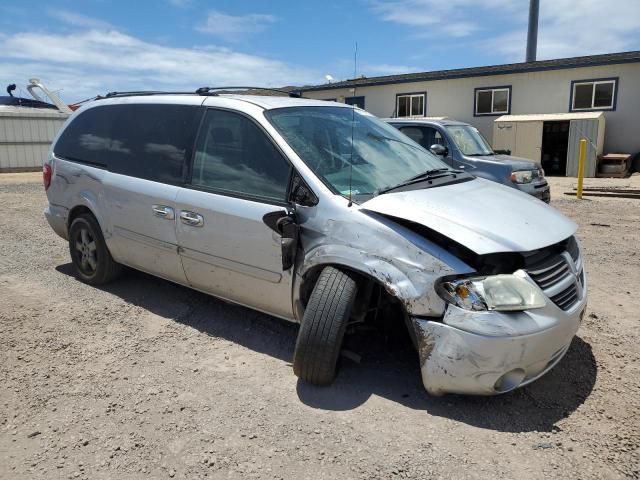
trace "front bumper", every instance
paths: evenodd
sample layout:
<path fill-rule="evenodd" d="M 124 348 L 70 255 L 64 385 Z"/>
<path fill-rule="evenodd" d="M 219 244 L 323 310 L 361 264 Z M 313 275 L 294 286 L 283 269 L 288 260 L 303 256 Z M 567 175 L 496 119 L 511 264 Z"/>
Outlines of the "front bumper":
<path fill-rule="evenodd" d="M 550 203 L 550 187 L 547 181 L 543 180 L 544 181 L 539 182 L 524 184 L 515 184 L 516 188 L 537 198 L 545 202 L 546 203 Z"/>
<path fill-rule="evenodd" d="M 543 375 L 557 364 L 567 351 L 577 331 L 586 307 L 586 287 L 583 298 L 568 311 L 563 311 L 550 301 L 543 308 L 520 312 L 481 312 L 467 311 L 449 304 L 442 322 L 413 317 L 412 319 L 420 356 L 422 378 L 425 389 L 432 395 L 451 393 L 486 395 L 500 394 L 527 385 Z M 485 333 L 476 333 L 484 327 Z"/>

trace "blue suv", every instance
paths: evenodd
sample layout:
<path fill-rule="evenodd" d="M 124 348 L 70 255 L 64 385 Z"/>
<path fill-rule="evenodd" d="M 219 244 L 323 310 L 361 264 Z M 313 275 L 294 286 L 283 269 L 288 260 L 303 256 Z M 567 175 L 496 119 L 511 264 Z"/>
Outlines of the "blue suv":
<path fill-rule="evenodd" d="M 538 163 L 533 161 L 493 151 L 489 144 L 476 128 L 469 124 L 453 120 L 444 119 L 440 120 L 428 119 L 383 119 L 426 149 L 439 156 L 448 164 L 457 169 L 463 169 L 471 174 L 513 187 L 532 195 L 547 203 L 550 203 L 550 188 L 544 176 L 544 172 Z"/>

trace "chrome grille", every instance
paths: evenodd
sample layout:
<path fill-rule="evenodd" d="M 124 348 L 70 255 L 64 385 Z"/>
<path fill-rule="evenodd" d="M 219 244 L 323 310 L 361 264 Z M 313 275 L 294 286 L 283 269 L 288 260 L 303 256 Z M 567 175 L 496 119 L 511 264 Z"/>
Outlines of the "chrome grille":
<path fill-rule="evenodd" d="M 566 241 L 542 251 L 535 252 L 529 255 L 526 261 L 526 271 L 531 278 L 557 306 L 564 310 L 568 310 L 580 300 L 584 283 L 584 274 L 578 244 L 573 236 Z"/>
<path fill-rule="evenodd" d="M 572 274 L 571 270 L 565 259 L 562 255 L 557 255 L 540 265 L 527 269 L 529 276 L 544 290 L 554 285 Z"/>
<path fill-rule="evenodd" d="M 556 305 L 564 310 L 568 310 L 572 306 L 578 301 L 578 297 L 577 286 L 574 284 L 568 287 L 568 288 L 556 295 L 551 297 L 551 299 Z"/>

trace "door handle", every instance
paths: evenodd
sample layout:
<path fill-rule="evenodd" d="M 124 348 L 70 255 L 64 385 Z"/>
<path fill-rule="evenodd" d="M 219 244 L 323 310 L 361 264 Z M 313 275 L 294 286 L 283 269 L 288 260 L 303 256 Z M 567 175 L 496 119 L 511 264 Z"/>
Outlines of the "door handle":
<path fill-rule="evenodd" d="M 172 220 L 175 218 L 174 209 L 170 207 L 162 205 L 152 205 L 152 211 L 154 215 L 165 219 Z"/>
<path fill-rule="evenodd" d="M 204 224 L 204 220 L 203 216 L 194 212 L 190 211 L 186 211 L 182 210 L 180 213 L 180 218 L 181 222 L 187 225 L 197 227 L 202 227 Z"/>

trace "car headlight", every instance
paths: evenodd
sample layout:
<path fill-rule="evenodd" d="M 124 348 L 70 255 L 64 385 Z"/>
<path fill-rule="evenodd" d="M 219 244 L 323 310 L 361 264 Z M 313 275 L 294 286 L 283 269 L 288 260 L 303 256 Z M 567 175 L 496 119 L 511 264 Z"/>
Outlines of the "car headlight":
<path fill-rule="evenodd" d="M 533 180 L 535 173 L 537 177 L 537 170 L 534 171 L 530 170 L 524 171 L 518 171 L 512 172 L 511 176 L 511 180 L 516 183 L 520 184 L 524 184 L 529 183 Z"/>
<path fill-rule="evenodd" d="M 444 300 L 466 310 L 482 311 L 486 310 L 507 311 L 518 311 L 544 307 L 547 301 L 539 288 L 527 281 L 524 277 L 524 272 L 518 271 L 513 274 L 505 274 L 480 277 L 469 277 L 443 281 L 438 284 L 437 291 Z"/>

